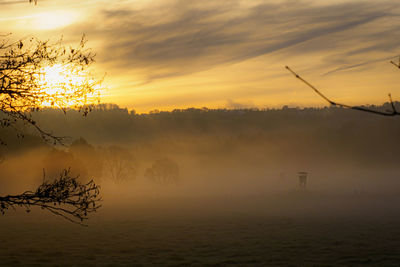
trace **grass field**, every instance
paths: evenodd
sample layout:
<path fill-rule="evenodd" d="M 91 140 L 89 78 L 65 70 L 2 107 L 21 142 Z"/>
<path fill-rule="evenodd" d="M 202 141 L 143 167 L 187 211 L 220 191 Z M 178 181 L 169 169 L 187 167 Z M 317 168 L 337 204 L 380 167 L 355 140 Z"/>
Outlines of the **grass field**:
<path fill-rule="evenodd" d="M 155 198 L 144 200 L 117 202 L 104 202 L 104 208 L 89 221 L 89 227 L 82 227 L 48 215 L 39 210 L 33 210 L 31 214 L 26 214 L 22 211 L 12 212 L 0 218 L 0 265 L 5 266 L 125 266 L 161 265 L 202 266 L 208 265 L 271 266 L 355 266 L 359 265 L 382 266 L 400 266 L 400 215 L 398 205 L 400 197 L 376 195 L 352 195 L 342 196 L 290 193 L 271 196 L 253 196 L 237 198 L 224 197 L 211 199 L 181 198 Z"/>

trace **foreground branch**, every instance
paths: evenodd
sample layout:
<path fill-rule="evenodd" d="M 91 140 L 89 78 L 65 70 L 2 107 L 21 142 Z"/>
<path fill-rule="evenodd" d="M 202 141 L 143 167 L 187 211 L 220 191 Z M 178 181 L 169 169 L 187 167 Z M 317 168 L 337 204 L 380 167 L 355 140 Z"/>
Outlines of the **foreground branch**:
<path fill-rule="evenodd" d="M 86 40 L 84 36 L 76 47 L 66 47 L 61 39 L 54 43 L 48 41 L 41 41 L 35 38 L 26 38 L 12 42 L 10 37 L 0 41 L 0 128 L 12 128 L 23 134 L 17 128 L 19 122 L 32 126 L 46 142 L 52 141 L 56 144 L 63 144 L 63 138 L 42 129 L 33 118 L 34 113 L 46 107 L 58 108 L 65 113 L 68 108 L 78 109 L 85 117 L 100 99 L 100 94 L 102 79 L 95 78 L 89 69 L 94 61 L 95 55 L 90 49 L 86 48 Z M 59 75 L 57 79 L 52 80 L 52 73 Z"/>
<path fill-rule="evenodd" d="M 47 210 L 54 214 L 62 217 L 72 222 L 84 225 L 82 222 L 88 219 L 88 214 L 96 211 L 102 206 L 98 203 L 102 200 L 99 195 L 99 186 L 92 181 L 85 184 L 77 181 L 77 177 L 71 177 L 69 170 L 64 170 L 60 175 L 60 177 L 52 182 L 45 181 L 39 186 L 35 192 L 27 191 L 19 195 L 8 195 L 0 198 L 0 212 L 4 214 L 7 209 L 15 209 L 15 207 L 24 207 L 28 213 L 31 207 L 37 206 Z"/>
<path fill-rule="evenodd" d="M 304 83 L 309 87 L 314 90 L 317 94 L 330 104 L 330 105 L 339 107 L 344 108 L 362 111 L 376 114 L 386 116 L 391 116 L 400 115 L 400 114 L 396 109 L 392 100 L 391 94 L 388 94 L 392 110 L 384 111 L 375 110 L 360 106 L 352 106 L 335 102 L 331 100 L 323 94 L 315 87 L 307 81 L 300 76 L 300 75 L 293 71 L 290 67 L 286 66 L 286 69 L 292 73 L 295 77 Z M 400 68 L 400 66 L 393 62 L 390 62 L 393 64 Z"/>

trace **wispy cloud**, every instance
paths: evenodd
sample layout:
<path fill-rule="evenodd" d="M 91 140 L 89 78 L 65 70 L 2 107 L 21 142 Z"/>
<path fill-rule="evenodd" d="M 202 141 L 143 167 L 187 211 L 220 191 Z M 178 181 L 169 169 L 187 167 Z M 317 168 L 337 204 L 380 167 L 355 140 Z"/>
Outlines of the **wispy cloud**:
<path fill-rule="evenodd" d="M 88 45 L 96 51 L 99 71 L 105 70 L 112 89 L 109 101 L 147 110 L 162 107 L 169 107 L 221 105 L 229 106 L 233 103 L 252 103 L 256 105 L 283 105 L 290 101 L 304 105 L 320 103 L 310 91 L 295 88 L 301 88 L 283 67 L 290 65 L 314 83 L 323 86 L 332 96 L 345 98 L 355 96 L 358 101 L 378 101 L 381 87 L 390 88 L 397 77 L 390 76 L 390 67 L 380 63 L 400 53 L 400 2 L 392 0 L 373 1 L 369 0 L 218 0 L 193 1 L 189 0 L 116 0 L 111 2 L 104 0 L 43 0 L 36 6 L 23 1 L 26 7 L 20 7 L 22 0 L 0 0 L 1 27 L 16 34 L 15 38 L 29 34 L 45 39 L 56 39 L 63 35 L 66 43 L 76 41 L 85 33 L 89 41 Z M 33 20 L 23 19 L 27 16 L 39 16 L 48 12 L 55 14 L 61 10 L 79 14 L 71 23 L 52 29 L 40 29 Z M 362 90 L 362 99 L 358 90 Z"/>
<path fill-rule="evenodd" d="M 27 1 L 21 0 L 1 0 L 0 3 L 0 5 L 6 6 L 7 5 L 12 5 L 24 3 L 27 3 Z"/>
<path fill-rule="evenodd" d="M 338 50 L 341 57 L 381 50 L 394 50 L 399 48 L 397 40 L 400 33 L 399 25 L 388 25 L 383 29 L 378 27 L 384 21 L 393 17 L 399 10 L 400 4 L 392 1 L 364 1 L 325 5 L 320 5 L 311 1 L 283 1 L 276 3 L 261 2 L 257 5 L 248 7 L 238 0 L 221 1 L 203 0 L 200 5 L 190 1 L 177 0 L 158 5 L 151 5 L 139 10 L 131 6 L 122 6 L 118 9 L 103 9 L 96 15 L 97 19 L 90 24 L 79 25 L 79 29 L 104 40 L 103 60 L 123 69 L 145 69 L 150 79 L 183 75 L 212 68 L 222 64 L 239 62 L 278 51 L 283 51 L 288 54 Z M 392 38 L 381 38 L 386 34 L 382 31 L 391 31 Z M 368 44 L 365 48 L 362 44 Z"/>

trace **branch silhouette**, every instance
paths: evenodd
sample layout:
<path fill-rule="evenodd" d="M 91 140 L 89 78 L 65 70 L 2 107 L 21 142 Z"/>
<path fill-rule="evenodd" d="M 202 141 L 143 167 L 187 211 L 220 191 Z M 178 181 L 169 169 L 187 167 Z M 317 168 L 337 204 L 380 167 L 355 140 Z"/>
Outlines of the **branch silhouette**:
<path fill-rule="evenodd" d="M 102 200 L 99 195 L 99 191 L 100 187 L 93 182 L 92 180 L 87 183 L 82 183 L 77 180 L 78 177 L 72 177 L 70 174 L 70 170 L 64 170 L 57 179 L 52 182 L 48 182 L 44 180 L 42 184 L 34 191 L 27 191 L 19 195 L 8 195 L 0 198 L 0 211 L 3 215 L 8 209 L 15 209 L 17 207 L 24 207 L 28 213 L 30 212 L 30 208 L 36 206 L 49 211 L 54 214 L 62 217 L 71 222 L 86 226 L 83 221 L 88 219 L 88 214 L 96 211 L 101 207 L 100 203 Z"/>
<path fill-rule="evenodd" d="M 35 38 L 26 38 L 11 42 L 10 38 L 0 41 L 0 128 L 11 127 L 20 135 L 24 134 L 15 126 L 20 122 L 32 126 L 46 142 L 52 141 L 56 144 L 63 144 L 64 137 L 57 136 L 41 128 L 33 118 L 33 113 L 42 110 L 46 105 L 60 109 L 65 113 L 68 108 L 74 108 L 80 111 L 85 116 L 90 112 L 94 104 L 99 102 L 99 88 L 103 79 L 97 79 L 89 73 L 89 66 L 94 63 L 95 53 L 86 47 L 86 40 L 84 34 L 79 44 L 74 47 L 65 47 L 61 39 L 53 44 L 48 41 L 41 41 Z M 58 66 L 63 74 L 62 78 L 54 84 L 46 80 L 46 68 Z"/>
<path fill-rule="evenodd" d="M 31 126 L 41 137 L 44 141 L 62 145 L 67 137 L 59 136 L 43 129 L 34 118 L 33 114 L 48 106 L 61 109 L 65 114 L 68 108 L 79 110 L 85 117 L 92 109 L 94 104 L 100 101 L 99 90 L 102 80 L 97 79 L 91 75 L 89 68 L 94 61 L 95 55 L 91 49 L 86 48 L 86 40 L 84 34 L 78 45 L 74 47 L 63 45 L 62 37 L 58 42 L 53 43 L 48 40 L 41 41 L 33 37 L 27 37 L 13 41 L 10 34 L 0 36 L 5 38 L 0 41 L 0 129 L 10 128 L 16 131 L 17 137 L 24 137 L 25 129 L 20 126 Z M 9 209 L 14 209 L 18 207 L 24 207 L 28 213 L 31 207 L 37 206 L 47 210 L 72 222 L 80 224 L 88 218 L 88 213 L 95 212 L 100 206 L 99 187 L 92 181 L 85 184 L 78 181 L 76 177 L 72 177 L 69 170 L 64 170 L 57 179 L 51 182 L 44 181 L 35 191 L 27 191 L 18 195 L 0 196 L 0 212 L 4 214 Z M 46 78 L 51 69 L 63 75 L 56 81 Z M 0 138 L 0 146 L 8 143 Z M 37 4 L 37 0 L 28 0 L 32 3 Z M 5 160 L 0 154 L 0 162 Z"/>
<path fill-rule="evenodd" d="M 294 76 L 305 84 L 313 90 L 321 97 L 331 105 L 343 108 L 351 109 L 360 111 L 367 112 L 379 115 L 388 116 L 393 116 L 400 115 L 400 114 L 396 109 L 394 104 L 390 93 L 388 94 L 389 100 L 392 110 L 384 111 L 382 111 L 376 110 L 361 106 L 351 106 L 346 104 L 338 103 L 334 101 L 333 101 L 320 92 L 316 87 L 311 84 L 294 71 L 288 66 L 285 66 L 286 69 L 291 72 Z M 400 68 L 400 58 L 399 60 L 399 64 L 397 64 L 392 61 L 390 62 L 393 64 L 399 68 Z"/>
<path fill-rule="evenodd" d="M 393 62 L 395 61 L 391 61 L 389 62 L 398 68 L 400 68 L 400 56 L 399 59 L 398 63 Z"/>

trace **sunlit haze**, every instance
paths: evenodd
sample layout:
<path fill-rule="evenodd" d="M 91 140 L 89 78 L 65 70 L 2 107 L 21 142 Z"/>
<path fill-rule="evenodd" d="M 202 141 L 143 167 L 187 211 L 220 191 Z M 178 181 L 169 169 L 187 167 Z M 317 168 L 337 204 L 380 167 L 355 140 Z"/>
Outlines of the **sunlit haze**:
<path fill-rule="evenodd" d="M 50 12 L 40 13 L 32 17 L 32 22 L 31 22 L 33 26 L 40 30 L 51 30 L 65 27 L 76 22 L 78 15 L 72 12 L 56 11 L 48 11 Z"/>
<path fill-rule="evenodd" d="M 396 86 L 399 76 L 394 68 L 387 63 L 398 54 L 397 34 L 400 22 L 397 18 L 400 8 L 400 4 L 395 1 L 247 1 L 204 1 L 198 2 L 169 0 L 137 1 L 113 1 L 112 6 L 106 1 L 58 1 L 54 0 L 28 6 L 22 1 L 2 1 L 0 28 L 11 30 L 15 38 L 30 35 L 53 39 L 63 36 L 66 41 L 76 41 L 81 34 L 86 34 L 90 45 L 97 53 L 98 71 L 106 74 L 111 91 L 103 101 L 115 103 L 142 112 L 154 109 L 168 109 L 191 107 L 242 107 L 323 106 L 324 102 L 296 80 L 283 68 L 289 65 L 334 99 L 356 104 L 368 103 L 379 104 L 385 102 L 387 93 L 391 92 L 395 98 L 400 92 Z"/>
<path fill-rule="evenodd" d="M 40 105 L 47 107 L 72 107 L 88 104 L 97 103 L 99 96 L 106 93 L 105 88 L 107 87 L 102 87 L 100 83 L 93 86 L 94 92 L 88 92 L 83 96 L 78 96 L 80 90 L 84 90 L 87 83 L 92 83 L 88 74 L 88 71 L 78 70 L 67 64 L 66 65 L 56 64 L 55 65 L 47 66 L 39 70 L 37 77 L 41 92 L 47 96 Z"/>

